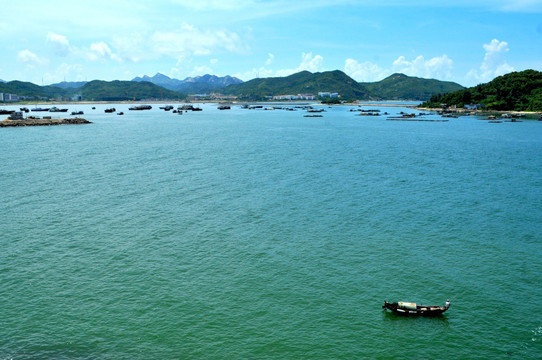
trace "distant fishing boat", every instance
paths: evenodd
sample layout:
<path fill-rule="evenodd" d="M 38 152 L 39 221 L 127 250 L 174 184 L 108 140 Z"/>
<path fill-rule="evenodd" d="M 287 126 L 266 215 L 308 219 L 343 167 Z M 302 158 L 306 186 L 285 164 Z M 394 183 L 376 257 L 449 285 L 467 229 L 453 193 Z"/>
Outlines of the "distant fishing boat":
<path fill-rule="evenodd" d="M 138 111 L 143 110 L 148 110 L 152 109 L 152 106 L 148 105 L 137 105 L 139 106 L 134 106 L 129 108 L 129 110 L 134 110 Z"/>
<path fill-rule="evenodd" d="M 49 109 L 49 112 L 67 112 L 68 110 L 67 108 L 61 109 L 57 107 L 53 107 Z"/>
<path fill-rule="evenodd" d="M 105 109 L 104 112 L 107 113 L 112 113 L 116 111 L 116 109 L 114 108 L 107 108 L 109 109 Z"/>
<path fill-rule="evenodd" d="M 382 307 L 383 309 L 392 311 L 392 312 L 403 315 L 430 316 L 437 316 L 442 314 L 449 309 L 450 305 L 450 300 L 446 300 L 445 306 L 435 306 L 417 305 L 416 303 L 406 302 L 397 302 L 389 303 L 385 301 Z"/>
<path fill-rule="evenodd" d="M 31 109 L 31 111 L 42 112 L 48 111 L 51 109 L 47 108 L 36 107 L 36 108 Z"/>
<path fill-rule="evenodd" d="M 82 115 L 85 113 L 82 111 L 74 111 L 70 114 L 73 115 Z"/>
<path fill-rule="evenodd" d="M 179 106 L 178 108 L 179 112 L 180 110 L 189 111 L 202 111 L 202 109 L 198 107 L 194 107 L 193 105 L 182 105 L 184 106 Z"/>

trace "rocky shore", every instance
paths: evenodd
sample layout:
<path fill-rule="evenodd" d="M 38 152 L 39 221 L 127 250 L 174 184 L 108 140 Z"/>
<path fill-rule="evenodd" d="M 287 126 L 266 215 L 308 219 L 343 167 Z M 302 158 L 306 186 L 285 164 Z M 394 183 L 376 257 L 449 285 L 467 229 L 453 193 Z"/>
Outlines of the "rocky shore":
<path fill-rule="evenodd" d="M 0 127 L 9 127 L 32 126 L 42 126 L 63 125 L 86 124 L 90 124 L 91 122 L 85 119 L 81 118 L 54 119 L 35 119 L 28 118 L 21 120 L 12 120 L 6 119 L 0 122 Z"/>

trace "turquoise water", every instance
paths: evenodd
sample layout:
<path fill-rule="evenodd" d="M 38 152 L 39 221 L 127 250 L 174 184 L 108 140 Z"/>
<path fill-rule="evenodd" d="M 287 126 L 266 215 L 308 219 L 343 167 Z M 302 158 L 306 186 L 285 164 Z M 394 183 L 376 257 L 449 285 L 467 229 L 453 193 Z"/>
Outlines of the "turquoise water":
<path fill-rule="evenodd" d="M 394 359 L 540 359 L 542 355 L 542 146 L 542 121 L 492 124 L 467 116 L 445 122 L 387 122 L 385 117 L 359 117 L 344 107 L 326 108 L 323 118 L 304 118 L 302 111 L 216 110 L 216 105 L 204 105 L 204 111 L 180 116 L 158 110 L 130 112 L 127 105 L 115 105 L 125 116 L 107 115 L 102 110 L 111 105 L 79 106 L 92 125 L 0 129 L 0 359 Z M 402 318 L 382 311 L 383 300 L 442 305 L 448 297 L 453 303 L 443 318 Z M 393 114 L 409 109 L 380 107 Z"/>

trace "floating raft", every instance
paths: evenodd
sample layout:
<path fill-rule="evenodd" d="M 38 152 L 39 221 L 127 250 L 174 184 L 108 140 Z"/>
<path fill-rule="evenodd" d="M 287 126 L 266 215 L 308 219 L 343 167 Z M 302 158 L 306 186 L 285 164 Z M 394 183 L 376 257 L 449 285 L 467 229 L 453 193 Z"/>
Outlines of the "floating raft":
<path fill-rule="evenodd" d="M 11 120 L 7 119 L 0 122 L 0 127 L 12 127 L 35 126 L 42 126 L 65 125 L 86 124 L 90 124 L 91 122 L 85 119 L 81 118 L 54 119 L 32 119 L 29 118 L 21 120 Z"/>

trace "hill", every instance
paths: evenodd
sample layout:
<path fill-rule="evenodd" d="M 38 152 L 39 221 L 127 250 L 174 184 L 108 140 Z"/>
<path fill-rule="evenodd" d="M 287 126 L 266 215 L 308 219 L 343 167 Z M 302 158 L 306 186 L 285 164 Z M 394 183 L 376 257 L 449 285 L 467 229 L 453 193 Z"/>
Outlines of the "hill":
<path fill-rule="evenodd" d="M 223 88 L 229 85 L 242 83 L 242 80 L 230 76 L 220 77 L 213 75 L 205 74 L 207 75 L 193 77 L 189 77 L 183 80 L 174 79 L 160 73 L 158 73 L 152 77 L 146 76 L 134 78 L 132 81 L 139 82 L 147 81 L 173 91 L 181 92 L 190 94 L 212 92 Z"/>
<path fill-rule="evenodd" d="M 415 77 L 411 77 L 400 73 L 396 73 L 378 82 L 368 83 L 362 83 L 374 97 L 386 100 L 418 100 L 422 101 L 427 100 L 434 94 L 442 94 L 464 89 L 464 87 L 456 83 L 452 82 L 441 81 L 433 79 L 426 79 Z"/>
<path fill-rule="evenodd" d="M 158 99 L 178 100 L 183 99 L 187 96 L 183 94 L 169 90 L 149 82 L 116 81 L 107 82 L 105 81 L 95 80 L 87 83 L 83 86 L 73 90 L 81 95 L 83 99 L 94 101 L 124 101 L 150 99 Z"/>
<path fill-rule="evenodd" d="M 20 96 L 31 97 L 48 97 L 46 98 L 61 96 L 66 96 L 66 90 L 57 87 L 51 86 L 41 86 L 34 84 L 30 82 L 14 81 L 4 83 L 0 83 L 0 93 L 9 93 L 16 94 Z"/>
<path fill-rule="evenodd" d="M 460 107 L 471 104 L 479 104 L 488 110 L 519 111 L 542 111 L 542 72 L 531 70 L 527 70 L 520 72 L 513 72 L 496 78 L 490 82 L 444 95 L 434 95 L 429 100 L 420 106 L 432 108 L 439 108 L 443 103 Z"/>
<path fill-rule="evenodd" d="M 285 77 L 263 78 L 254 79 L 240 84 L 227 86 L 223 91 L 224 93 L 237 96 L 242 99 L 253 100 L 260 100 L 270 96 L 292 94 L 290 95 L 305 94 L 311 94 L 316 95 L 320 92 L 335 92 L 339 93 L 342 99 L 354 99 L 369 98 L 370 94 L 366 88 L 341 71 L 336 70 L 326 72 L 316 73 L 312 73 L 308 71 L 304 71 Z"/>

